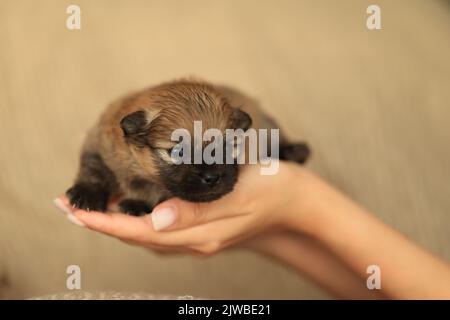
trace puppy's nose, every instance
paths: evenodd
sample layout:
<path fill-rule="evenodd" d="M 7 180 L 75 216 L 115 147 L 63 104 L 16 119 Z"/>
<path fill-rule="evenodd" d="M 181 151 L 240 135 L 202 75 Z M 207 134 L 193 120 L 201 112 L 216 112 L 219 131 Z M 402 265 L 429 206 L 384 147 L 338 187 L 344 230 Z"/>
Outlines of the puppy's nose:
<path fill-rule="evenodd" d="M 201 174 L 201 179 L 202 183 L 212 186 L 218 183 L 220 179 L 220 175 L 206 172 Z"/>

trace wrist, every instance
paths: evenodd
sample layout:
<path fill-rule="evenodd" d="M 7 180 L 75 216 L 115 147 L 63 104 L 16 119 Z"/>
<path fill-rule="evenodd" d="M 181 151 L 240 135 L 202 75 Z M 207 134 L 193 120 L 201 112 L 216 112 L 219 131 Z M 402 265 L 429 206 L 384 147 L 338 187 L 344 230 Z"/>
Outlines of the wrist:
<path fill-rule="evenodd" d="M 332 199 L 335 195 L 332 188 L 317 176 L 302 167 L 293 164 L 291 171 L 292 179 L 288 185 L 290 197 L 289 202 L 284 209 L 282 223 L 283 229 L 307 234 L 312 236 L 316 236 L 320 228 L 321 222 L 325 218 L 324 216 L 329 210 L 330 203 L 333 203 Z"/>

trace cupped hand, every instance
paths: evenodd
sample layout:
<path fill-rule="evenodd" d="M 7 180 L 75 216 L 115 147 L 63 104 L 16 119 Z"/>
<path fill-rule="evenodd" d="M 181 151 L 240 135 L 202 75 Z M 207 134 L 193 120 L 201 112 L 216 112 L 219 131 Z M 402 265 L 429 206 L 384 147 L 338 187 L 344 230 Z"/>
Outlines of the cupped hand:
<path fill-rule="evenodd" d="M 260 175 L 260 165 L 249 165 L 243 168 L 240 174 L 238 182 L 233 191 L 220 199 L 209 203 L 193 203 L 174 198 L 163 202 L 156 206 L 151 214 L 140 217 L 130 216 L 122 213 L 112 212 L 105 213 L 92 211 L 88 212 L 74 208 L 70 205 L 67 198 L 63 196 L 55 200 L 55 204 L 66 213 L 71 221 L 77 224 L 119 239 L 127 243 L 145 247 L 161 253 L 176 252 L 186 252 L 209 256 L 223 248 L 256 236 L 268 230 L 273 231 L 287 227 L 296 203 L 298 196 L 298 189 L 299 181 L 306 172 L 297 165 L 280 161 L 278 174 L 272 175 Z"/>

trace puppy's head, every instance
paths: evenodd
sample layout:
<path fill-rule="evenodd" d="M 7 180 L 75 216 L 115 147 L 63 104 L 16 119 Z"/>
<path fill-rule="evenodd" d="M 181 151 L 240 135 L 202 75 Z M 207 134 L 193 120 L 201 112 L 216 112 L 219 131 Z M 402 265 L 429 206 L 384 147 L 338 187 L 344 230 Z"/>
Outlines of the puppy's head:
<path fill-rule="evenodd" d="M 165 85 L 155 88 L 139 110 L 124 116 L 120 123 L 124 137 L 132 153 L 143 170 L 158 180 L 170 193 L 187 201 L 200 202 L 212 201 L 218 199 L 232 190 L 237 180 L 239 168 L 237 164 L 226 161 L 227 153 L 231 150 L 235 150 L 234 141 L 226 141 L 226 129 L 238 129 L 247 130 L 251 124 L 251 119 L 248 114 L 237 108 L 231 106 L 225 98 L 211 86 L 199 83 L 181 82 Z M 194 155 L 198 148 L 203 149 L 208 145 L 213 146 L 214 143 L 223 150 L 223 163 L 211 163 L 203 158 L 195 160 Z M 194 141 L 194 121 L 201 121 L 201 137 L 207 129 L 216 129 L 223 134 L 221 141 L 216 141 L 215 137 L 199 146 L 198 141 Z M 173 131 L 183 129 L 190 134 L 191 140 L 189 145 L 182 146 L 179 141 L 173 141 L 172 137 Z M 182 164 L 174 161 L 174 153 L 183 158 Z"/>

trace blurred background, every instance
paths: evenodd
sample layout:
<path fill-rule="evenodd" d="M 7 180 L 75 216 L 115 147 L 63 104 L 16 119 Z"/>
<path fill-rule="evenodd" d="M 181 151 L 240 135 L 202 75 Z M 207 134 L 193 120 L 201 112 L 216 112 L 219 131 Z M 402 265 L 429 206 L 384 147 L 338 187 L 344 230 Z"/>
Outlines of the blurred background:
<path fill-rule="evenodd" d="M 72 183 L 78 166 L 79 149 L 85 133 L 108 103 L 129 91 L 185 76 L 193 75 L 212 82 L 232 85 L 257 98 L 269 114 L 273 115 L 292 138 L 308 140 L 315 154 L 308 166 L 374 212 L 380 218 L 438 255 L 450 260 L 450 168 L 450 17 L 449 2 L 424 0 L 370 1 L 228 0 L 158 1 L 92 0 L 63 1 L 1 0 L 0 8 L 0 298 L 24 298 L 66 291 L 67 265 L 81 266 L 83 290 L 110 290 L 223 298 L 317 299 L 330 297 L 304 277 L 274 262 L 245 251 L 229 251 L 205 260 L 186 256 L 163 257 L 72 225 L 53 207 L 52 199 L 66 190 Z M 371 3 L 381 6 L 382 30 L 368 30 L 366 9 Z M 66 9 L 72 3 L 81 7 L 81 30 L 68 30 Z"/>

